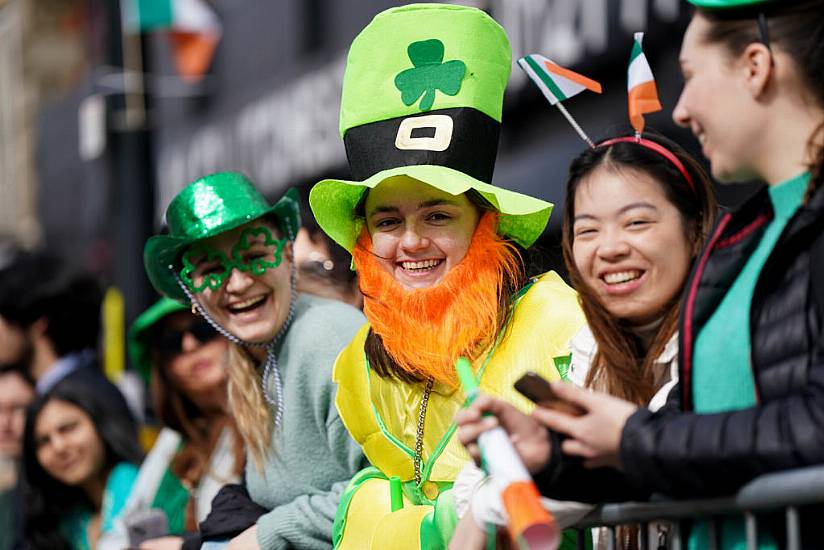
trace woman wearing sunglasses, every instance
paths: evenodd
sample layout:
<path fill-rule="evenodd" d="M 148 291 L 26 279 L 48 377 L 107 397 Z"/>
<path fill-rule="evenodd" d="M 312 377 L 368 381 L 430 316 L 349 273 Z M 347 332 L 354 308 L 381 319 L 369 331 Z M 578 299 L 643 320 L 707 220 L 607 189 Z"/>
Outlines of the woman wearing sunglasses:
<path fill-rule="evenodd" d="M 360 312 L 347 304 L 297 293 L 293 245 L 300 223 L 297 193 L 291 190 L 271 207 L 243 175 L 229 172 L 207 175 L 184 188 L 171 202 L 166 213 L 170 234 L 152 237 L 145 246 L 144 259 L 149 278 L 159 292 L 190 307 L 231 342 L 227 360 L 229 408 L 247 449 L 245 484 L 252 501 L 268 511 L 238 532 L 234 527 L 221 532 L 213 541 L 231 539 L 227 548 L 329 548 L 332 538 L 332 524 L 341 494 L 348 480 L 363 466 L 363 453 L 344 428 L 334 406 L 335 388 L 330 375 L 335 358 L 365 320 Z"/>
<path fill-rule="evenodd" d="M 243 444 L 232 417 L 228 413 L 227 374 L 226 365 L 229 343 L 204 319 L 194 315 L 182 304 L 164 297 L 140 315 L 132 326 L 129 335 L 129 350 L 132 363 L 149 386 L 156 415 L 163 428 L 154 447 L 142 465 L 136 487 L 130 496 L 123 518 L 117 527 L 118 547 L 137 543 L 128 536 L 142 527 L 141 535 L 152 539 L 141 547 L 150 549 L 181 548 L 185 533 L 193 533 L 211 510 L 211 502 L 222 485 L 238 481 L 244 464 Z"/>

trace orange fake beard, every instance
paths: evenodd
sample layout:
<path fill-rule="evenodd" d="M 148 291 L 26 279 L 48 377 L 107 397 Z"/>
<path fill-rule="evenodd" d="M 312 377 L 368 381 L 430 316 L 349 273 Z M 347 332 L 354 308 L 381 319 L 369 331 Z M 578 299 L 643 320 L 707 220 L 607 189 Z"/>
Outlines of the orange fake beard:
<path fill-rule="evenodd" d="M 496 234 L 497 215 L 487 211 L 478 223 L 466 255 L 435 287 L 406 290 L 382 267 L 372 253 L 372 240 L 365 229 L 353 251 L 353 260 L 359 276 L 360 288 L 364 296 L 364 312 L 374 332 L 380 337 L 384 347 L 399 368 L 417 378 L 431 378 L 454 387 L 458 384 L 454 363 L 461 356 L 474 360 L 492 344 L 504 321 L 500 311 L 501 295 L 505 291 L 506 281 L 517 281 L 522 270 L 519 252 Z"/>

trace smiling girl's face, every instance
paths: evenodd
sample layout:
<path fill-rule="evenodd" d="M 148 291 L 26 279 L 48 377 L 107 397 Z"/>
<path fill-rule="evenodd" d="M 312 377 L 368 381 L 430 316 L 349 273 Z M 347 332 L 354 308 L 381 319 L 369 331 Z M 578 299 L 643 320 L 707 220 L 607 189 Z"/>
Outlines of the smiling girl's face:
<path fill-rule="evenodd" d="M 35 419 L 34 434 L 37 459 L 44 470 L 55 479 L 69 486 L 84 487 L 103 475 L 106 455 L 104 445 L 91 418 L 83 409 L 71 403 L 57 399 L 51 399 L 42 409 Z"/>
<path fill-rule="evenodd" d="M 480 217 L 479 209 L 464 195 L 452 195 L 412 178 L 401 176 L 386 180 L 370 191 L 365 202 L 365 213 L 367 228 L 372 240 L 372 253 L 376 255 L 379 263 L 406 290 L 436 286 L 449 271 L 465 257 Z"/>
<path fill-rule="evenodd" d="M 629 168 L 616 169 L 602 166 L 591 173 L 578 186 L 574 196 L 573 255 L 575 264 L 584 281 L 596 294 L 611 315 L 637 325 L 646 324 L 659 318 L 671 302 L 678 297 L 690 267 L 693 251 L 683 219 L 679 211 L 667 198 L 661 185 L 647 173 Z"/>

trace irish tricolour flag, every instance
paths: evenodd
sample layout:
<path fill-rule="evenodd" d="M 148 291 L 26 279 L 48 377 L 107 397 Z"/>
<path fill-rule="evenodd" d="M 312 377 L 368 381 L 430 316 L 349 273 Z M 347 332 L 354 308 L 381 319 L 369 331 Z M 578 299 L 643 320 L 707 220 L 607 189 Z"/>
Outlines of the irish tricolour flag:
<path fill-rule="evenodd" d="M 203 0 L 129 0 L 124 16 L 124 26 L 132 32 L 143 32 L 167 29 L 172 42 L 175 65 L 180 76 L 185 80 L 192 82 L 199 81 L 208 69 L 216 47 L 221 37 L 222 27 L 218 18 L 210 6 Z"/>
<path fill-rule="evenodd" d="M 658 96 L 657 90 L 652 72 L 642 48 L 643 32 L 637 32 L 634 36 L 634 42 L 628 69 L 628 94 L 629 116 L 632 126 L 639 135 L 644 129 L 644 114 L 658 111 L 662 109 Z"/>
<path fill-rule="evenodd" d="M 593 143 L 571 114 L 565 108 L 561 102 L 587 89 L 601 94 L 601 85 L 597 82 L 565 68 L 561 67 L 550 60 L 538 54 L 531 54 L 517 60 L 519 65 L 540 89 L 547 100 L 559 110 L 578 134 L 589 146 L 593 148 Z"/>
<path fill-rule="evenodd" d="M 518 64 L 541 90 L 543 94 L 552 105 L 565 100 L 587 89 L 601 94 L 601 85 L 597 82 L 577 73 L 556 64 L 540 54 L 531 54 L 518 59 Z"/>

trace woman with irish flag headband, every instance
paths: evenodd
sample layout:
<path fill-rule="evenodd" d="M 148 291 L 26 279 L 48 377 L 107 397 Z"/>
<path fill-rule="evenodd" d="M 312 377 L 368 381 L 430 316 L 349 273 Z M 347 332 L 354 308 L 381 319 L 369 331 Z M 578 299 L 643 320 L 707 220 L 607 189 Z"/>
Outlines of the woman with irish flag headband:
<path fill-rule="evenodd" d="M 333 373 L 338 386 L 336 402 L 342 420 L 372 465 L 356 475 L 342 497 L 335 524 L 334 542 L 337 549 L 396 549 L 445 548 L 457 520 L 452 505 L 450 486 L 469 456 L 455 438 L 454 414 L 466 399 L 455 370 L 456 359 L 468 358 L 484 392 L 513 400 L 522 411 L 531 407 L 511 386 L 528 369 L 557 380 L 568 353 L 566 343 L 583 323 L 576 295 L 554 272 L 526 282 L 520 249 L 531 246 L 545 228 L 553 205 L 490 184 L 496 154 L 504 89 L 510 72 L 511 54 L 504 30 L 481 10 L 454 5 L 420 4 L 391 9 L 376 16 L 352 43 L 344 78 L 340 125 L 354 181 L 324 180 L 312 188 L 310 203 L 318 223 L 329 236 L 352 253 L 364 297 L 367 323 L 338 358 Z"/>
<path fill-rule="evenodd" d="M 680 62 L 686 83 L 672 118 L 692 130 L 700 142 L 716 179 L 729 183 L 757 178 L 768 184 L 734 212 L 722 215 L 687 281 L 679 329 L 680 384 L 670 393 L 667 405 L 655 413 L 615 397 L 583 391 L 566 384 L 554 384 L 557 394 L 583 409 L 580 417 L 542 409 L 529 418 L 511 409 L 497 418 L 512 433 L 520 436 L 519 453 L 538 475 L 544 494 L 598 500 L 655 492 L 692 497 L 731 494 L 757 476 L 779 470 L 824 463 L 824 184 L 824 0 L 691 0 L 697 9 L 683 39 Z M 820 506 L 803 509 L 800 520 L 802 547 L 820 548 Z M 717 531 L 717 548 L 744 548 L 744 520 L 726 520 Z M 759 522 L 759 548 L 778 547 L 784 533 L 769 531 L 770 520 Z M 698 522 L 690 535 L 690 548 L 712 548 L 708 525 Z M 477 416 L 461 430 L 468 443 L 480 423 Z M 475 408 L 477 414 L 490 406 Z"/>

